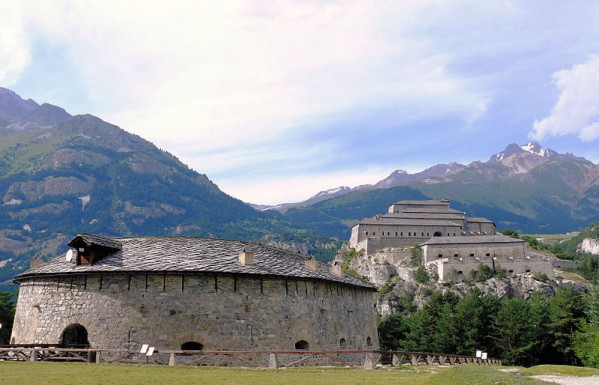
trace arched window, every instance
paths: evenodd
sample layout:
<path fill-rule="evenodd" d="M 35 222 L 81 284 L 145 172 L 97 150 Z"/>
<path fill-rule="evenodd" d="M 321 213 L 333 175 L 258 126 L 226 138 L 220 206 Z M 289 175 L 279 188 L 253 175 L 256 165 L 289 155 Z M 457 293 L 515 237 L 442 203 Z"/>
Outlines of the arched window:
<path fill-rule="evenodd" d="M 79 324 L 71 324 L 62 332 L 61 339 L 61 346 L 69 348 L 71 347 L 76 348 L 85 348 L 89 347 L 88 334 L 86 328 Z"/>
<path fill-rule="evenodd" d="M 295 343 L 295 349 L 301 350 L 305 350 L 309 349 L 309 344 L 307 341 L 303 340 L 300 340 Z"/>
<path fill-rule="evenodd" d="M 369 337 L 371 336 L 367 337 L 366 342 L 366 344 L 368 347 L 372 347 L 373 346 L 371 337 Z"/>
<path fill-rule="evenodd" d="M 345 338 L 341 338 L 339 342 L 339 345 L 341 349 L 343 349 L 347 348 L 347 342 Z"/>
<path fill-rule="evenodd" d="M 436 237 L 441 237 L 442 235 L 443 234 L 439 231 L 436 231 L 433 236 Z"/>
<path fill-rule="evenodd" d="M 203 349 L 203 344 L 193 341 L 189 341 L 182 344 L 181 345 L 181 350 L 195 351 L 199 351 Z"/>

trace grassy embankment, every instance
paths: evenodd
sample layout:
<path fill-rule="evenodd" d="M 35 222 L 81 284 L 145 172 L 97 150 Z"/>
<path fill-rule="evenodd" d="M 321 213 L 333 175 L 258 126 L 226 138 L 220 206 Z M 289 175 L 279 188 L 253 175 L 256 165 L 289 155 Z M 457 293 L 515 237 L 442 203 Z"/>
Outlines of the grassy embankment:
<path fill-rule="evenodd" d="M 467 365 L 452 367 L 418 367 L 406 366 L 402 368 L 383 368 L 373 371 L 368 371 L 358 368 L 325 368 L 315 367 L 271 370 L 263 369 L 246 369 L 211 367 L 181 367 L 106 364 L 102 365 L 94 365 L 74 363 L 34 363 L 0 362 L 0 384 L 24 385 L 49 384 L 75 384 L 79 385 L 100 384 L 240 384 L 248 385 L 255 384 L 265 385 L 274 384 L 405 384 L 415 385 L 454 384 L 478 384 L 530 385 L 547 383 L 527 377 L 527 375 L 550 374 L 579 375 L 599 375 L 599 370 L 594 369 L 559 366 L 540 366 L 521 370 L 522 374 L 517 374 L 498 371 L 499 367 Z"/>

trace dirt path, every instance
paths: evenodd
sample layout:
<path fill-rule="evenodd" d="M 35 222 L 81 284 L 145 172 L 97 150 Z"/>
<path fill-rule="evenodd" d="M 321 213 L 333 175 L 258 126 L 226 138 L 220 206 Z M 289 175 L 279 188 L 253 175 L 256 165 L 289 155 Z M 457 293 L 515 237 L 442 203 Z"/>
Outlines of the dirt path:
<path fill-rule="evenodd" d="M 532 376 L 533 378 L 545 381 L 552 382 L 559 384 L 566 385 L 599 385 L 599 375 L 592 376 L 586 377 L 568 376 L 548 375 L 538 375 L 536 376 Z"/>

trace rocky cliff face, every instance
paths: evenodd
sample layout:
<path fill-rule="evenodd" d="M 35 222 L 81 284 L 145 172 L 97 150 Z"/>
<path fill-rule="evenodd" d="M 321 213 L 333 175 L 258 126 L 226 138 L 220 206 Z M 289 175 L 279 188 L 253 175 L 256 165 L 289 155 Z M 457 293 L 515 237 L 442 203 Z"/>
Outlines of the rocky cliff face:
<path fill-rule="evenodd" d="M 599 239 L 587 238 L 585 238 L 579 246 L 578 249 L 579 252 L 588 253 L 596 255 L 599 255 Z"/>
<path fill-rule="evenodd" d="M 377 287 L 376 302 L 377 312 L 383 317 L 407 309 L 420 309 L 425 306 L 433 292 L 438 291 L 445 293 L 450 292 L 462 296 L 469 292 L 475 287 L 485 294 L 494 294 L 500 298 L 504 297 L 528 299 L 535 292 L 549 296 L 554 295 L 559 287 L 575 285 L 579 290 L 586 290 L 585 286 L 562 278 L 550 279 L 532 274 L 519 274 L 510 278 L 491 278 L 483 282 L 440 283 L 436 281 L 433 271 L 428 272 L 429 277 L 427 281 L 416 278 L 420 263 L 417 253 L 412 249 L 407 248 L 399 249 L 387 249 L 373 255 L 367 256 L 363 252 L 350 249 L 344 245 L 336 257 L 335 263 L 342 265 L 345 272 L 351 274 L 362 277 Z M 556 271 L 556 276 L 560 278 L 560 272 Z"/>

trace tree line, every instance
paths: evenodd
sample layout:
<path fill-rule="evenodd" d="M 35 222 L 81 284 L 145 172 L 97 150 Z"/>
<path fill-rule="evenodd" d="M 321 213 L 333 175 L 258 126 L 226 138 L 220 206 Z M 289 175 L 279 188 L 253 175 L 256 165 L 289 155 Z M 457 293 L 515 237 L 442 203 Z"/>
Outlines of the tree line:
<path fill-rule="evenodd" d="M 555 296 L 547 297 L 534 293 L 529 300 L 517 298 L 499 298 L 492 294 L 483 294 L 477 287 L 461 298 L 453 293 L 434 292 L 425 308 L 413 312 L 396 313 L 378 322 L 381 349 L 466 355 L 473 356 L 476 350 L 486 351 L 490 357 L 499 358 L 506 364 L 529 366 L 540 364 L 557 364 L 580 365 L 599 367 L 599 292 L 595 286 L 587 295 L 571 288 L 559 290 Z"/>

